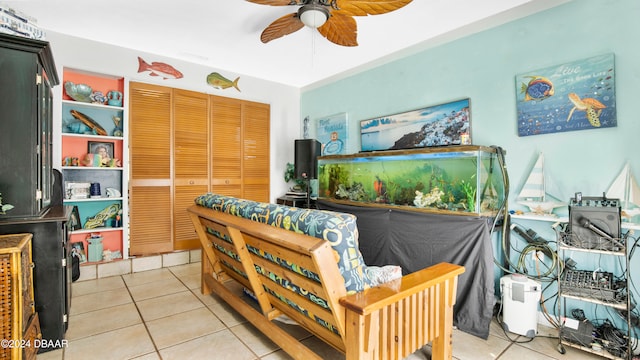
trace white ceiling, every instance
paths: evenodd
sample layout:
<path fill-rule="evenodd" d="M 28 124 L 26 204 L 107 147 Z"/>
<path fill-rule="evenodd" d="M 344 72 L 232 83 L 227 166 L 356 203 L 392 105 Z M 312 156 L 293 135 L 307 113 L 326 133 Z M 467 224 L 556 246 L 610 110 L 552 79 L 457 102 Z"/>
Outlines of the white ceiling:
<path fill-rule="evenodd" d="M 302 88 L 315 85 L 404 56 L 411 53 L 556 6 L 570 0 L 415 0 L 403 8 L 387 14 L 357 18 L 359 47 L 342 47 L 329 42 L 315 30 L 307 28 L 264 45 L 259 38 L 263 29 L 278 17 L 297 11 L 297 6 L 278 7 L 254 4 L 243 0 L 40 0 L 0 0 L 4 4 L 35 18 L 42 29 L 48 30 L 209 66 L 231 78 L 238 73 Z"/>

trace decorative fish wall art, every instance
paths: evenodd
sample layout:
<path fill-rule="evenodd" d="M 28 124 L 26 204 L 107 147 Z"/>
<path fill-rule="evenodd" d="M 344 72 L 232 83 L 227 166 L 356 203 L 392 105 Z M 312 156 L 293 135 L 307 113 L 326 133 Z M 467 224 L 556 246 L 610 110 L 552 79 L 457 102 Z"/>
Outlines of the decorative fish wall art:
<path fill-rule="evenodd" d="M 140 57 L 138 57 L 139 66 L 138 69 L 138 73 L 149 72 L 149 76 L 159 76 L 166 80 L 167 79 L 179 79 L 183 77 L 183 74 L 172 66 L 168 64 L 160 62 L 156 62 L 148 63 Z"/>
<path fill-rule="evenodd" d="M 232 81 L 226 78 L 217 72 L 213 72 L 208 75 L 206 79 L 206 83 L 217 89 L 223 90 L 228 88 L 233 87 L 240 92 L 241 91 L 238 86 L 239 77 Z"/>

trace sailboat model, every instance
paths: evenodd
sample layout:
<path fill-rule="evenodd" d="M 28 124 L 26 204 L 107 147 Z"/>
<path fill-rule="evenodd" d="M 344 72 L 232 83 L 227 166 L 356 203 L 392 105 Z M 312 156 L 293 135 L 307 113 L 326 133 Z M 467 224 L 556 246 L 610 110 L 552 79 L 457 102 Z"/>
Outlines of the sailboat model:
<path fill-rule="evenodd" d="M 640 214 L 640 188 L 630 169 L 628 162 L 606 192 L 606 197 L 611 198 L 618 198 L 621 202 L 621 215 L 628 220 L 633 217 Z"/>
<path fill-rule="evenodd" d="M 541 152 L 516 200 L 519 204 L 527 206 L 530 210 L 531 213 L 538 215 L 551 215 L 553 210 L 558 207 L 566 206 L 567 204 L 558 200 L 546 192 L 544 169 L 544 157 Z"/>

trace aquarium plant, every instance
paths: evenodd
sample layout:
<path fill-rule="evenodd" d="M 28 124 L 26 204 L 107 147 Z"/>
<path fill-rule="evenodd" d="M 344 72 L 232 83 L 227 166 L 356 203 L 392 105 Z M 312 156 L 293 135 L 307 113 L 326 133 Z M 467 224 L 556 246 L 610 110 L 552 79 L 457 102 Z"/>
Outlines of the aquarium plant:
<path fill-rule="evenodd" d="M 461 188 L 464 193 L 466 197 L 468 207 L 469 211 L 473 211 L 475 208 L 475 201 L 477 189 L 474 183 L 470 181 L 467 182 L 463 180 L 461 180 Z M 474 174 L 471 178 L 475 177 L 475 174 Z"/>

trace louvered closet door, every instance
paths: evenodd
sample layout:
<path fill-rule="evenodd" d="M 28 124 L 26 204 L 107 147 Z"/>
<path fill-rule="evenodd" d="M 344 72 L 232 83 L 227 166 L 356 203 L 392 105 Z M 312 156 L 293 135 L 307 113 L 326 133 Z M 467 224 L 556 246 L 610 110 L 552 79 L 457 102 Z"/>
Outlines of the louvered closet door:
<path fill-rule="evenodd" d="M 172 232 L 172 209 L 171 138 L 171 88 L 131 82 L 130 87 L 129 113 L 131 178 L 130 179 L 130 255 L 140 255 L 173 251 Z"/>
<path fill-rule="evenodd" d="M 174 249 L 178 250 L 198 248 L 199 242 L 194 227 L 187 213 L 186 208 L 194 204 L 194 199 L 198 196 L 205 193 L 209 190 L 209 167 L 208 154 L 209 96 L 206 94 L 182 90 L 174 89 L 173 103 L 174 117 L 174 234 Z"/>
<path fill-rule="evenodd" d="M 244 102 L 243 109 L 243 120 L 242 124 L 243 134 L 243 166 L 242 170 L 243 182 L 243 196 L 248 199 L 265 202 L 269 202 L 270 157 L 269 153 L 270 145 L 270 105 L 252 102 Z"/>
<path fill-rule="evenodd" d="M 226 98 L 215 96 L 210 96 L 211 118 L 211 148 L 212 192 L 219 194 L 237 197 L 242 197 L 242 139 L 241 135 L 242 129 L 242 101 L 240 100 Z"/>

